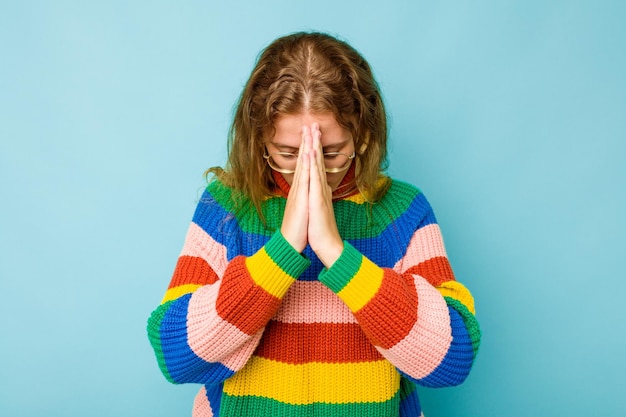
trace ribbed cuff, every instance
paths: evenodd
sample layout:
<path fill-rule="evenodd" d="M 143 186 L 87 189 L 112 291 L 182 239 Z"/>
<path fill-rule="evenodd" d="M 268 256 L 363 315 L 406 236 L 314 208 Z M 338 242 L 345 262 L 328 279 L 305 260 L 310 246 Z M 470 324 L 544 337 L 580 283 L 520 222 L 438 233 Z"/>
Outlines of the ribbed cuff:
<path fill-rule="evenodd" d="M 264 245 L 265 250 L 272 260 L 287 274 L 295 279 L 297 279 L 309 266 L 311 261 L 294 249 L 286 240 L 283 236 L 280 231 L 276 231 L 269 241 Z"/>
<path fill-rule="evenodd" d="M 359 270 L 363 260 L 363 255 L 350 244 L 346 241 L 344 241 L 344 248 L 340 256 L 330 268 L 322 270 L 318 277 L 321 282 L 334 292 L 337 293 L 341 291 Z"/>

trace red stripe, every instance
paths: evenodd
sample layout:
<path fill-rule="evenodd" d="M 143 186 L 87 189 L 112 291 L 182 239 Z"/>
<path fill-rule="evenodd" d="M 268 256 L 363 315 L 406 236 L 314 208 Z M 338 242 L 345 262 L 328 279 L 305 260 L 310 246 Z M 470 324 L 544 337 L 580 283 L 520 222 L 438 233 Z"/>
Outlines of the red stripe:
<path fill-rule="evenodd" d="M 359 311 L 355 315 L 372 342 L 376 345 L 386 349 L 390 348 L 406 337 L 417 320 L 417 306 L 418 300 L 414 282 L 411 276 L 400 275 L 389 269 L 384 269 L 384 275 L 380 288 L 371 300 Z"/>
<path fill-rule="evenodd" d="M 436 287 L 445 282 L 451 281 L 455 281 L 454 274 L 447 258 L 442 256 L 434 257 L 408 269 L 406 273 L 416 274 L 424 278 L 432 285 Z"/>
<path fill-rule="evenodd" d="M 382 356 L 367 338 L 358 324 L 354 323 L 285 323 L 272 320 L 267 327 L 255 355 L 265 358 L 291 364 L 299 364 L 313 362 L 336 363 L 350 363 L 381 360 Z"/>
<path fill-rule="evenodd" d="M 245 256 L 237 256 L 229 264 L 222 280 L 216 303 L 216 310 L 221 317 L 247 334 L 253 334 L 263 328 L 280 307 L 281 300 L 271 295 L 253 281 L 245 265 Z"/>
<path fill-rule="evenodd" d="M 217 275 L 205 260 L 199 257 L 183 255 L 179 257 L 173 276 L 168 288 L 172 288 L 183 285 L 191 284 L 206 285 L 215 283 L 218 279 Z"/>

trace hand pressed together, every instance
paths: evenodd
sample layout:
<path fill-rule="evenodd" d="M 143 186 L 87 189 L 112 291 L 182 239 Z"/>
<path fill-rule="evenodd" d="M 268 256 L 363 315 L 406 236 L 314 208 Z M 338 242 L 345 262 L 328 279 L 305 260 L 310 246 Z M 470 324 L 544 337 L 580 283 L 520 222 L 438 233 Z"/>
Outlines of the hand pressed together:
<path fill-rule="evenodd" d="M 303 126 L 301 141 L 296 169 L 287 199 L 285 211 L 281 228 L 281 232 L 285 238 L 297 251 L 302 252 L 308 243 L 324 265 L 328 268 L 337 260 L 343 250 L 343 241 L 338 231 L 332 203 L 332 190 L 327 181 L 321 139 L 321 133 L 318 123 L 314 123 L 310 126 Z"/>

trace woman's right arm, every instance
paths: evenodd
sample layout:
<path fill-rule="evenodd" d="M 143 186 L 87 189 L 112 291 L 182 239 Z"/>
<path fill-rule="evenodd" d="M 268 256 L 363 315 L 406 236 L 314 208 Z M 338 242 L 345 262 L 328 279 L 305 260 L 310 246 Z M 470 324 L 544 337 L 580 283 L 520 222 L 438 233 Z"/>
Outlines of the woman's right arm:
<path fill-rule="evenodd" d="M 162 372 L 171 383 L 219 383 L 232 375 L 244 366 L 256 348 L 262 335 L 264 327 L 280 306 L 281 301 L 291 284 L 309 266 L 309 261 L 299 253 L 277 232 L 254 254 L 246 257 L 237 243 L 242 232 L 233 215 L 219 205 L 209 192 L 205 191 L 195 213 L 171 281 L 161 304 L 152 314 L 148 321 L 148 334 Z"/>

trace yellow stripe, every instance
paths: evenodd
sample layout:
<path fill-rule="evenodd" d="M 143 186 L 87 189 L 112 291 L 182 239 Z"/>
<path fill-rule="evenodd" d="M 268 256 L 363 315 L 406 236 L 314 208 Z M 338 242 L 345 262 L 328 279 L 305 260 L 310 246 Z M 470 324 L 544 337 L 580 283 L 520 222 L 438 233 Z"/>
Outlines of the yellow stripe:
<path fill-rule="evenodd" d="M 383 277 L 383 270 L 364 256 L 359 270 L 357 272 L 341 291 L 340 290 L 337 294 L 353 312 L 356 312 L 369 302 L 377 292 L 381 285 Z"/>
<path fill-rule="evenodd" d="M 162 304 L 167 302 L 178 298 L 183 295 L 194 292 L 198 288 L 202 285 L 195 284 L 186 284 L 184 285 L 178 286 L 167 290 L 165 295 L 161 303 Z"/>
<path fill-rule="evenodd" d="M 256 284 L 261 287 L 270 294 L 278 298 L 282 298 L 285 294 L 295 279 L 281 269 L 271 258 L 264 247 L 255 254 L 246 259 L 246 265 L 251 277 Z"/>
<path fill-rule="evenodd" d="M 346 199 L 343 200 L 348 201 L 358 204 L 363 204 L 367 201 L 362 193 L 359 192 L 359 193 L 353 195 L 345 198 Z"/>
<path fill-rule="evenodd" d="M 456 281 L 446 281 L 436 288 L 443 296 L 447 296 L 455 299 L 465 305 L 472 314 L 475 314 L 474 300 L 471 294 L 467 288 L 460 283 Z"/>
<path fill-rule="evenodd" d="M 243 369 L 224 382 L 224 392 L 229 395 L 238 396 L 257 396 L 274 399 L 283 403 L 299 405 L 310 404 L 317 402 L 332 403 L 373 402 L 383 402 L 392 398 L 399 388 L 400 376 L 396 369 L 386 360 L 356 363 L 322 363 L 288 364 L 253 356 Z"/>
<path fill-rule="evenodd" d="M 348 197 L 344 198 L 344 200 L 352 202 L 358 204 L 363 204 L 370 200 L 370 196 L 368 196 L 361 192 Z M 377 181 L 375 186 L 375 190 L 377 190 L 383 186 L 390 181 L 388 177 L 380 177 Z"/>

